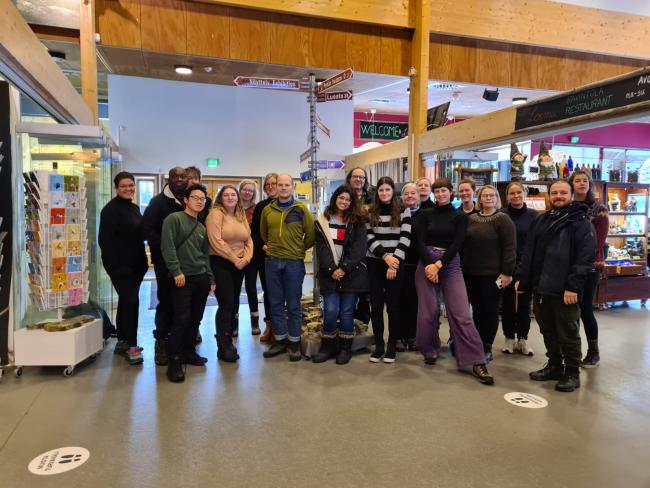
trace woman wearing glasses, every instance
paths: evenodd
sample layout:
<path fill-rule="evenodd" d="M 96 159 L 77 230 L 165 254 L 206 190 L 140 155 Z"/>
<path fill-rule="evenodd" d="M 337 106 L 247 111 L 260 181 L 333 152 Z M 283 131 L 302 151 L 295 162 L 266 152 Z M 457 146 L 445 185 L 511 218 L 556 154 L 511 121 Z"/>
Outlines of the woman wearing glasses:
<path fill-rule="evenodd" d="M 251 319 L 251 331 L 252 335 L 259 335 L 261 331 L 259 327 L 259 316 L 257 290 L 257 268 L 254 259 L 244 269 L 244 283 L 247 296 Z M 252 227 L 253 216 L 256 205 L 256 183 L 248 178 L 239 183 L 239 193 L 248 224 Z M 238 333 L 239 311 L 239 300 L 237 300 L 235 318 L 235 324 L 233 324 L 233 336 L 237 337 Z"/>
<path fill-rule="evenodd" d="M 215 280 L 218 284 L 215 293 L 218 303 L 218 308 L 216 316 L 216 336 L 218 348 L 218 358 L 226 362 L 235 362 L 239 358 L 237 351 L 232 342 L 234 315 L 238 305 L 242 282 L 244 277 L 244 269 L 251 262 L 253 255 L 253 245 L 250 228 L 237 190 L 233 185 L 224 185 L 217 195 L 214 207 L 208 216 L 206 223 L 208 237 L 210 244 L 210 261 Z"/>
<path fill-rule="evenodd" d="M 498 211 L 501 206 L 499 195 L 495 187 L 490 184 L 481 187 L 477 193 L 476 213 L 469 216 L 468 228 L 462 255 L 462 267 L 469 300 L 472 306 L 474 322 L 483 342 L 486 363 L 492 361 L 492 345 L 496 336 L 499 320 L 499 306 L 502 289 L 510 285 L 516 264 L 516 230 L 514 224 L 507 214 Z"/>
<path fill-rule="evenodd" d="M 264 331 L 260 338 L 260 342 L 273 341 L 272 326 L 270 319 L 271 308 L 266 286 L 265 260 L 266 256 L 266 244 L 263 240 L 260 232 L 261 216 L 264 208 L 274 201 L 277 195 L 277 173 L 269 173 L 265 176 L 263 188 L 267 198 L 256 204 L 253 213 L 251 225 L 251 234 L 254 249 L 253 260 L 256 269 L 259 274 L 262 288 L 265 314 L 264 321 L 266 326 Z"/>
<path fill-rule="evenodd" d="M 336 364 L 347 364 L 350 360 L 354 329 L 353 315 L 358 293 L 367 291 L 368 287 L 367 269 L 365 256 L 367 248 L 365 222 L 351 188 L 346 185 L 337 188 L 332 195 L 329 205 L 316 221 L 316 242 L 315 249 L 319 266 L 318 275 L 321 292 L 324 298 L 324 324 L 320 351 L 311 359 L 315 363 L 321 363 L 336 357 Z"/>

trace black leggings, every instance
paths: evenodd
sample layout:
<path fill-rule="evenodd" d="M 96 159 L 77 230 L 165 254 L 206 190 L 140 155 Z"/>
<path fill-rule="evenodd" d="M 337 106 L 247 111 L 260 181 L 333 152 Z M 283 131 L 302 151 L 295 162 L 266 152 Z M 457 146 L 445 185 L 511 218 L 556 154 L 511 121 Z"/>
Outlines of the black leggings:
<path fill-rule="evenodd" d="M 243 270 L 244 280 L 244 284 L 249 306 L 250 314 L 258 314 L 257 280 L 258 271 L 257 264 L 252 260 Z M 237 300 L 236 309 L 236 313 L 239 314 L 239 300 Z"/>
<path fill-rule="evenodd" d="M 215 290 L 215 295 L 218 303 L 218 307 L 215 320 L 216 322 L 216 335 L 219 340 L 231 338 L 232 333 L 233 321 L 238 305 L 240 292 L 244 275 L 242 270 L 237 269 L 231 261 L 216 255 L 210 255 L 210 262 L 216 285 Z"/>
<path fill-rule="evenodd" d="M 127 341 L 130 347 L 137 346 L 137 338 L 139 307 L 139 288 L 143 279 L 132 275 L 112 279 L 113 285 L 118 295 L 118 303 L 116 319 L 117 335 L 119 341 Z"/>
<path fill-rule="evenodd" d="M 368 274 L 370 285 L 370 298 L 372 327 L 375 340 L 377 344 L 384 344 L 384 305 L 386 305 L 388 318 L 389 338 L 389 343 L 394 342 L 402 336 L 400 324 L 401 318 L 400 314 L 401 304 L 401 296 L 400 292 L 404 277 L 403 264 L 398 270 L 396 278 L 392 280 L 386 279 L 386 273 L 388 268 L 384 261 L 374 258 L 368 258 Z"/>
<path fill-rule="evenodd" d="M 591 270 L 587 275 L 580 303 L 581 319 L 584 325 L 585 333 L 588 340 L 598 340 L 598 324 L 593 311 L 593 304 L 600 280 L 601 274 L 601 270 Z"/>
<path fill-rule="evenodd" d="M 480 276 L 464 275 L 465 283 L 469 301 L 472 307 L 472 311 L 474 323 L 483 343 L 484 347 L 491 347 L 495 339 L 499 323 L 499 310 L 500 300 L 502 292 L 496 285 L 497 276 Z"/>

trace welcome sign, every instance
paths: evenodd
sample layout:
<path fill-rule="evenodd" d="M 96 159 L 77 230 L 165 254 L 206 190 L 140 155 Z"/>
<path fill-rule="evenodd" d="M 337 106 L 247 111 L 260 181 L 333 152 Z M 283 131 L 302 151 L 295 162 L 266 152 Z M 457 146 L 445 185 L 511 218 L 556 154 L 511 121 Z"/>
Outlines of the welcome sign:
<path fill-rule="evenodd" d="M 359 126 L 359 139 L 370 140 L 397 140 L 407 136 L 408 132 L 408 123 L 373 121 L 360 121 Z"/>

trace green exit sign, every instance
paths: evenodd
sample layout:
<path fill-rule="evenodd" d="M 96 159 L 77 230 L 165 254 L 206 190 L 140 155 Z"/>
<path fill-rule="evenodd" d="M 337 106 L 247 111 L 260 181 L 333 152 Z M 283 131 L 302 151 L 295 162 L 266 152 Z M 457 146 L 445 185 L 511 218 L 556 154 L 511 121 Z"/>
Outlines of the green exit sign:
<path fill-rule="evenodd" d="M 207 166 L 210 167 L 218 167 L 220 164 L 220 160 L 218 159 L 207 159 Z"/>

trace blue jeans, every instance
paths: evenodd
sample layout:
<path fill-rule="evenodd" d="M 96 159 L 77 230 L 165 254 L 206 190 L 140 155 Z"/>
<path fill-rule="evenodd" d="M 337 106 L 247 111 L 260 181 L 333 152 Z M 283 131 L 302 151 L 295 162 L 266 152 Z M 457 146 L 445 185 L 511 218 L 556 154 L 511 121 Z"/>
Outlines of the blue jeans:
<path fill-rule="evenodd" d="M 324 295 L 324 319 L 323 336 L 328 337 L 335 337 L 337 330 L 337 322 L 340 318 L 340 327 L 339 336 L 346 338 L 352 338 L 354 335 L 354 325 L 353 321 L 354 315 L 354 311 L 357 299 L 357 293 L 351 292 L 335 292 Z"/>
<path fill-rule="evenodd" d="M 302 287 L 305 274 L 305 268 L 304 261 L 276 258 L 267 256 L 265 264 L 267 290 L 269 294 L 271 310 L 271 319 L 275 340 L 283 340 L 288 337 L 291 342 L 300 342 L 302 317 L 300 300 L 302 295 Z"/>

